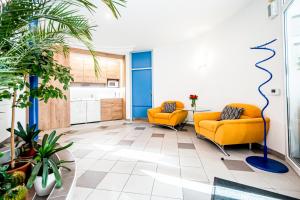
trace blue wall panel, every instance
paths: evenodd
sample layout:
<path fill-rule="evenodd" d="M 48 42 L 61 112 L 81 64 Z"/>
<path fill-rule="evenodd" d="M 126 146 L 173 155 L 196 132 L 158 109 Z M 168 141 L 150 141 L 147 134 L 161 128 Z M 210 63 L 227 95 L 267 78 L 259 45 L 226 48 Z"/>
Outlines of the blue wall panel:
<path fill-rule="evenodd" d="M 144 52 L 136 53 L 132 53 L 132 69 L 145 68 L 152 68 L 152 53 L 151 51 L 149 52 Z"/>
<path fill-rule="evenodd" d="M 147 110 L 152 107 L 152 68 L 151 70 L 152 61 L 151 52 L 143 52 L 139 53 L 132 53 L 132 108 L 132 117 L 135 118 L 147 118 Z"/>

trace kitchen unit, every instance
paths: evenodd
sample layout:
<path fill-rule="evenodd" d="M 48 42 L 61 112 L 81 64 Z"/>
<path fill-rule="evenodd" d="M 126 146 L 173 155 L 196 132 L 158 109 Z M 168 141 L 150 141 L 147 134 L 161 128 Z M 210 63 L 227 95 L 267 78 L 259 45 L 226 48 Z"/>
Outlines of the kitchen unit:
<path fill-rule="evenodd" d="M 102 121 L 115 120 L 119 120 L 123 118 L 123 99 L 121 98 L 113 98 L 111 99 L 101 99 L 97 100 L 87 99 L 72 100 L 71 103 L 71 124 L 76 124 L 89 123 Z"/>
<path fill-rule="evenodd" d="M 122 119 L 125 114 L 125 57 L 122 55 L 118 55 L 99 52 L 94 52 L 100 69 L 98 77 L 95 73 L 93 57 L 89 53 L 89 51 L 75 48 L 71 48 L 69 55 L 66 59 L 63 55 L 56 57 L 59 62 L 70 67 L 70 71 L 74 79 L 69 88 L 65 93 L 67 100 L 61 99 L 57 99 L 49 100 L 47 104 L 40 102 L 39 116 L 39 128 L 43 130 L 49 130 L 61 128 L 66 128 L 74 124 L 89 123 L 110 120 L 115 120 Z M 107 99 L 111 99 L 112 103 L 108 103 Z M 62 87 L 59 85 L 53 84 L 57 87 Z"/>

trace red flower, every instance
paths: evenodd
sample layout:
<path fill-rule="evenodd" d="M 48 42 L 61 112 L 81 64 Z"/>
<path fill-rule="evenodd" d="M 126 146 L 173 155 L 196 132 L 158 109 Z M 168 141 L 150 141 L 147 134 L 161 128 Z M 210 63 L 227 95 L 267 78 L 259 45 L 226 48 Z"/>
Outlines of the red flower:
<path fill-rule="evenodd" d="M 192 100 L 197 100 L 198 98 L 198 96 L 196 95 L 190 95 L 189 99 L 190 98 Z"/>

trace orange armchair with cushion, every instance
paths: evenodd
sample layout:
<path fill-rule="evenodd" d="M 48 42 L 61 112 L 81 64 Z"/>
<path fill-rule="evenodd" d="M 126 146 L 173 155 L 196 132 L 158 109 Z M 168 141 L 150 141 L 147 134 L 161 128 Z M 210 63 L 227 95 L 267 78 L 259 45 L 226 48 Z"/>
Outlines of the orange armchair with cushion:
<path fill-rule="evenodd" d="M 240 119 L 232 120 L 225 120 L 219 121 L 221 116 L 221 112 L 217 112 L 197 113 L 194 116 L 194 121 L 196 132 L 199 135 L 203 136 L 218 145 L 221 149 L 226 155 L 226 153 L 222 147 L 226 145 L 243 144 L 259 143 L 263 141 L 264 137 L 264 125 L 263 120 L 261 117 L 261 110 L 257 107 L 253 105 L 236 103 L 234 104 L 229 104 L 228 106 L 240 108 L 244 109 L 243 113 Z M 269 129 L 270 119 L 266 117 L 267 126 L 267 130 Z"/>
<path fill-rule="evenodd" d="M 182 102 L 176 101 L 167 101 L 163 103 L 162 103 L 160 107 L 153 108 L 148 110 L 148 119 L 150 123 L 160 125 L 167 126 L 175 130 L 176 130 L 175 127 L 176 126 L 184 122 L 188 114 L 189 113 L 185 110 L 184 109 L 184 105 Z M 169 103 L 176 102 L 176 110 L 172 113 L 167 113 L 163 112 L 164 110 L 164 104 L 168 102 Z"/>

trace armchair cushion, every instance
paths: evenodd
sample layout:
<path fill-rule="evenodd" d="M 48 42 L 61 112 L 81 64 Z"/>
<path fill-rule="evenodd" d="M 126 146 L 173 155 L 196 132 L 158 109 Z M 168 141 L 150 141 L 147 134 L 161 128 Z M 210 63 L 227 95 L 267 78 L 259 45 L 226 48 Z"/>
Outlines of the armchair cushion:
<path fill-rule="evenodd" d="M 244 110 L 243 108 L 239 108 L 230 106 L 226 106 L 223 110 L 221 114 L 221 120 L 228 120 L 239 119 L 241 116 Z"/>
<path fill-rule="evenodd" d="M 176 109 L 176 102 L 166 102 L 165 104 L 164 102 L 163 112 L 166 113 L 171 113 L 175 111 Z"/>

